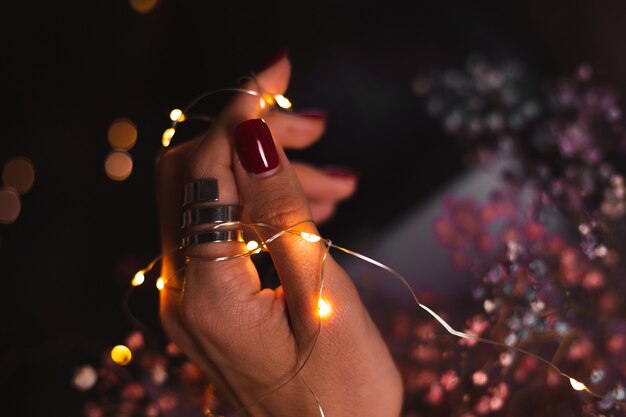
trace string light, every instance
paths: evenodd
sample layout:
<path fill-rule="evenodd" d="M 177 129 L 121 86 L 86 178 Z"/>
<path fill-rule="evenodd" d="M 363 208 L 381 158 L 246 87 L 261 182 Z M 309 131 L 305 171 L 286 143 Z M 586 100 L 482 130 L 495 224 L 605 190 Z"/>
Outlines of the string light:
<path fill-rule="evenodd" d="M 111 358 L 115 363 L 119 365 L 124 366 L 130 363 L 132 359 L 132 352 L 127 346 L 123 345 L 118 345 L 113 347 L 111 351 Z"/>
<path fill-rule="evenodd" d="M 131 285 L 134 286 L 138 286 L 144 283 L 145 279 L 145 277 L 144 270 L 139 270 L 134 276 L 131 282 Z"/>
<path fill-rule="evenodd" d="M 165 130 L 162 135 L 161 142 L 163 147 L 169 147 L 176 132 L 177 124 L 190 119 L 195 119 L 207 121 L 213 121 L 213 117 L 198 115 L 191 115 L 190 110 L 201 101 L 208 97 L 218 93 L 227 92 L 237 92 L 259 97 L 259 108 L 262 110 L 269 106 L 270 107 L 275 105 L 284 110 L 290 110 L 292 106 L 291 102 L 288 98 L 281 94 L 270 94 L 264 91 L 255 76 L 253 75 L 246 78 L 257 85 L 258 90 L 237 88 L 227 88 L 212 90 L 199 96 L 192 101 L 183 109 L 174 108 L 170 113 L 169 117 L 172 123 L 170 127 Z"/>
<path fill-rule="evenodd" d="M 248 242 L 247 241 L 246 247 L 249 252 L 252 252 L 252 254 L 257 254 L 261 252 L 261 249 L 259 243 L 253 240 L 252 240 Z"/>
<path fill-rule="evenodd" d="M 156 288 L 160 291 L 164 289 L 165 285 L 165 280 L 163 277 L 159 277 L 156 282 Z"/>
<path fill-rule="evenodd" d="M 570 376 L 569 381 L 571 385 L 574 390 L 579 391 L 587 390 L 587 388 L 584 384 L 577 380 L 571 377 Z"/>
<path fill-rule="evenodd" d="M 186 118 L 182 110 L 178 109 L 173 109 L 170 113 L 170 120 L 172 121 L 183 122 Z"/>
<path fill-rule="evenodd" d="M 300 236 L 305 240 L 309 242 L 314 243 L 319 242 L 321 239 L 321 237 L 317 235 L 306 232 L 300 232 Z"/>
<path fill-rule="evenodd" d="M 162 145 L 163 147 L 167 147 L 170 145 L 171 141 L 174 136 L 175 132 L 175 128 L 168 128 L 163 132 L 162 139 Z"/>
<path fill-rule="evenodd" d="M 276 94 L 278 95 L 273 96 L 274 100 L 278 106 L 279 106 L 284 109 L 288 109 L 292 107 L 292 104 L 289 99 L 288 99 L 284 96 L 280 94 Z"/>
<path fill-rule="evenodd" d="M 531 357 L 554 369 L 558 374 L 568 379 L 574 391 L 585 391 L 597 398 L 603 398 L 600 394 L 594 392 L 581 382 L 564 372 L 555 364 L 527 350 L 500 342 L 456 330 L 438 314 L 429 307 L 421 303 L 406 278 L 395 270 L 373 259 L 361 254 L 334 244 L 329 240 L 315 234 L 294 230 L 300 223 L 285 229 L 281 229 L 275 226 L 264 223 L 246 224 L 239 222 L 240 226 L 254 230 L 254 228 L 267 228 L 277 231 L 274 235 L 260 243 L 252 239 L 246 244 L 247 252 L 225 257 L 204 259 L 204 260 L 223 261 L 256 254 L 269 243 L 288 233 L 299 237 L 308 242 L 314 243 L 321 242 L 325 245 L 326 249 L 322 262 L 323 266 L 327 255 L 329 248 L 334 248 L 385 270 L 393 275 L 407 288 L 417 305 L 430 315 L 449 333 L 459 338 L 465 339 L 487 344 L 510 351 L 514 351 Z M 328 301 L 322 297 L 324 280 L 323 271 L 320 277 L 320 287 L 317 299 L 318 308 L 316 314 L 320 320 L 318 332 L 313 346 L 296 372 L 286 381 L 253 403 L 243 407 L 240 412 L 261 401 L 268 396 L 278 391 L 299 374 L 307 363 L 317 343 L 321 330 L 322 319 L 328 317 L 332 312 L 332 307 Z M 146 267 L 137 273 L 136 277 L 150 271 L 161 257 L 160 255 Z M 159 277 L 157 281 L 157 286 L 161 291 L 165 286 L 167 279 Z M 321 417 L 325 415 L 319 400 L 313 391 L 309 389 L 317 402 Z M 214 227 L 218 228 L 225 225 L 221 224 Z M 176 248 L 175 252 L 182 248 Z"/>
<path fill-rule="evenodd" d="M 325 300 L 319 297 L 318 302 L 318 311 L 317 313 L 320 318 L 327 318 L 332 313 L 332 309 L 330 304 Z"/>

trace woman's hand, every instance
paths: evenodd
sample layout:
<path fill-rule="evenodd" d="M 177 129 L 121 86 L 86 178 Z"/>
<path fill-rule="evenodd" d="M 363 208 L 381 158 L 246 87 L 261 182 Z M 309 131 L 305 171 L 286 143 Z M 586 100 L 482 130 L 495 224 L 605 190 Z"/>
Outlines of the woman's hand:
<path fill-rule="evenodd" d="M 249 256 L 215 263 L 206 259 L 246 252 L 245 245 L 234 242 L 211 243 L 187 247 L 184 254 L 190 259 L 184 273 L 174 274 L 184 263 L 184 257 L 176 252 L 181 236 L 180 194 L 184 184 L 196 179 L 217 178 L 219 188 L 219 205 L 243 203 L 243 223 L 268 223 L 283 229 L 313 218 L 322 219 L 330 215 L 335 202 L 350 195 L 355 187 L 355 178 L 327 175 L 305 165 L 293 166 L 286 157 L 281 146 L 303 147 L 317 140 L 324 128 L 324 118 L 261 112 L 258 97 L 241 94 L 235 97 L 203 138 L 177 147 L 161 156 L 158 167 L 158 198 L 164 257 L 162 275 L 171 278 L 161 294 L 161 316 L 166 332 L 220 387 L 236 406 L 251 406 L 246 410 L 251 416 L 298 417 L 320 416 L 319 409 L 306 384 L 318 396 L 326 416 L 397 417 L 401 409 L 402 389 L 399 374 L 379 333 L 362 304 L 349 276 L 329 255 L 324 264 L 324 297 L 332 307 L 332 314 L 325 319 L 318 342 L 313 348 L 319 328 L 317 305 L 325 246 L 320 242 L 312 243 L 289 233 L 267 244 L 282 285 L 276 289 L 261 289 L 258 274 Z M 290 71 L 289 61 L 284 57 L 260 74 L 257 79 L 264 90 L 278 95 L 286 89 Z M 313 352 L 302 372 L 281 389 L 258 401 L 293 376 L 312 348 Z M 299 230 L 318 234 L 311 221 L 300 224 Z M 258 233 L 267 238 L 275 232 L 259 229 Z"/>

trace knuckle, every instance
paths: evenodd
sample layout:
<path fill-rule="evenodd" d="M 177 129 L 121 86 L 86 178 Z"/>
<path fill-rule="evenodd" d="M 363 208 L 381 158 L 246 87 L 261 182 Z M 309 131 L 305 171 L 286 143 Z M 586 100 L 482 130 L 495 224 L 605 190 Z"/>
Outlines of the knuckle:
<path fill-rule="evenodd" d="M 308 216 L 306 213 L 306 206 L 299 196 L 287 193 L 283 191 L 278 191 L 275 193 L 269 193 L 273 197 L 267 198 L 255 208 L 257 212 L 254 217 L 262 221 L 273 225 L 286 227 L 304 219 Z"/>

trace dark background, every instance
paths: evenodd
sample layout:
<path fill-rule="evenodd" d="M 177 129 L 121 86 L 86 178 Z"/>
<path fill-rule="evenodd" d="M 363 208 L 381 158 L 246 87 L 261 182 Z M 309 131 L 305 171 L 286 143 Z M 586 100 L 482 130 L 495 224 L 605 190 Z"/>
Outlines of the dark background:
<path fill-rule="evenodd" d="M 120 299 L 132 275 L 159 251 L 152 168 L 162 132 L 168 125 L 168 113 L 206 90 L 235 85 L 238 77 L 258 68 L 276 51 L 288 46 L 294 74 L 288 94 L 296 108 L 321 108 L 330 114 L 326 138 L 308 150 L 292 154 L 313 163 L 346 165 L 360 172 L 360 190 L 323 229 L 323 234 L 348 245 L 360 236 L 378 232 L 388 223 L 427 197 L 464 169 L 454 141 L 442 134 L 437 123 L 429 119 L 409 86 L 416 73 L 462 64 L 469 53 L 479 52 L 491 57 L 518 57 L 547 80 L 572 71 L 582 61 L 592 64 L 596 78 L 623 91 L 626 87 L 626 4 L 621 1 L 414 1 L 405 6 L 391 2 L 318 2 L 186 1 L 162 0 L 149 14 L 138 14 L 123 0 L 82 2 L 13 2 L 3 5 L 0 164 L 15 156 L 23 155 L 33 160 L 37 174 L 32 190 L 22 198 L 22 213 L 14 224 L 0 226 L 0 267 L 2 271 L 0 357 L 0 413 L 5 416 L 78 415 L 81 396 L 70 386 L 73 367 L 88 362 L 97 363 L 100 353 L 123 339 L 131 327 L 122 312 Z M 132 151 L 134 169 L 130 179 L 117 183 L 107 178 L 102 165 L 108 152 L 107 130 L 112 119 L 128 117 L 138 126 L 139 139 Z M 140 312 L 148 322 L 155 323 L 157 290 L 149 290 Z M 216 98 L 212 107 L 217 109 L 224 99 Z"/>

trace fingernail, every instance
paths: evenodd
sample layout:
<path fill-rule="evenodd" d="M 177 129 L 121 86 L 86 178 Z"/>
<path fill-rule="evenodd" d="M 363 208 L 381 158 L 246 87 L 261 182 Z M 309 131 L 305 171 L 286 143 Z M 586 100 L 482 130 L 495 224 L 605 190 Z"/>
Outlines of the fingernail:
<path fill-rule="evenodd" d="M 282 49 L 278 51 L 272 55 L 268 58 L 263 66 L 262 65 L 261 71 L 263 71 L 268 68 L 272 66 L 287 56 L 289 51 L 288 48 L 282 48 Z"/>
<path fill-rule="evenodd" d="M 347 168 L 339 166 L 328 166 L 321 169 L 327 175 L 338 178 L 347 179 L 352 179 L 356 180 L 359 175 L 357 171 Z"/>
<path fill-rule="evenodd" d="M 297 116 L 304 117 L 318 119 L 325 119 L 328 117 L 328 113 L 323 110 L 315 109 L 307 109 L 299 111 L 293 113 Z"/>
<path fill-rule="evenodd" d="M 263 174 L 271 171 L 278 167 L 279 163 L 278 155 L 271 133 L 264 121 L 260 119 L 252 119 L 240 123 L 235 129 L 235 147 L 239 158 L 245 170 L 251 174 Z"/>

